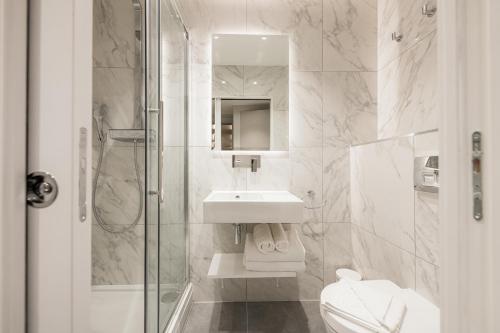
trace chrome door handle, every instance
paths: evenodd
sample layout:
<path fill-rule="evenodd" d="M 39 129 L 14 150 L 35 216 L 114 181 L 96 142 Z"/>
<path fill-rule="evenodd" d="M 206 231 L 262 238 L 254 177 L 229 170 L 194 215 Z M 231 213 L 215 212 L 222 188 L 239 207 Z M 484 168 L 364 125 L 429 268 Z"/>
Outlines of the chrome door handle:
<path fill-rule="evenodd" d="M 27 203 L 31 206 L 37 208 L 44 208 L 49 206 L 56 200 L 58 193 L 58 186 L 55 178 L 50 174 L 46 172 L 33 172 L 28 175 L 27 180 Z"/>
<path fill-rule="evenodd" d="M 159 186 L 158 185 L 159 192 L 159 200 L 161 204 L 164 200 L 164 183 L 163 185 L 164 178 L 164 160 L 163 162 L 164 154 L 164 106 L 163 101 L 160 101 L 159 118 L 159 136 L 158 134 L 159 142 L 159 159 L 158 163 L 159 173 L 159 180 L 158 178 Z"/>

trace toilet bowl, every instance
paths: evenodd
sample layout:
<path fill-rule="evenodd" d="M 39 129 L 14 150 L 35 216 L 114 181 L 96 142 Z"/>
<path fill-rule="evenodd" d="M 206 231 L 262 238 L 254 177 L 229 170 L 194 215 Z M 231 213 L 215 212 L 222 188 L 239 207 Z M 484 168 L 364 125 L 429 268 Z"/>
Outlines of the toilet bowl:
<path fill-rule="evenodd" d="M 401 289 L 391 281 L 385 280 L 369 280 L 360 282 L 381 292 L 393 295 L 398 295 L 406 303 L 407 309 L 404 320 L 400 328 L 399 333 L 440 333 L 440 315 L 439 308 L 425 299 L 414 291 L 410 289 Z M 324 311 L 320 306 L 321 315 L 324 321 L 326 329 L 330 333 L 373 333 L 373 331 L 355 324 L 343 318 L 329 312 Z M 321 293 L 321 304 L 324 304 L 329 299 L 325 299 L 325 293 Z M 336 284 L 332 284 L 324 288 L 327 288 Z"/>

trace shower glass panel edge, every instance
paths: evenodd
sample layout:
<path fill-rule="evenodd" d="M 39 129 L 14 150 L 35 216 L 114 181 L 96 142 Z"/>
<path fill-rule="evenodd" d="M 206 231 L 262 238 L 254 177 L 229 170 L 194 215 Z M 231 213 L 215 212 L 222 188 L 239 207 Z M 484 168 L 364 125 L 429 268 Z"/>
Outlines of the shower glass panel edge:
<path fill-rule="evenodd" d="M 159 248 L 158 281 L 159 301 L 158 310 L 160 332 L 163 332 L 169 323 L 187 284 L 187 189 L 187 107 L 188 79 L 187 34 L 179 14 L 170 0 L 160 0 L 160 95 L 163 107 L 164 119 L 163 152 L 163 179 L 164 199 L 160 204 L 159 227 Z"/>
<path fill-rule="evenodd" d="M 146 9 L 144 15 L 145 40 L 144 53 L 144 69 L 143 73 L 145 85 L 144 89 L 145 109 L 145 149 L 146 153 L 145 170 L 145 210 L 146 221 L 145 226 L 145 255 L 144 278 L 145 283 L 144 302 L 144 333 L 159 333 L 158 320 L 158 301 L 159 297 L 158 284 L 159 239 L 158 224 L 160 212 L 159 201 L 160 185 L 159 181 L 160 177 L 159 159 L 160 149 L 160 93 L 160 67 L 159 30 L 160 24 L 159 17 L 160 13 L 159 0 L 144 0 Z"/>
<path fill-rule="evenodd" d="M 150 333 L 163 332 L 180 300 L 188 281 L 187 242 L 187 149 L 188 53 L 187 33 L 178 13 L 169 0 L 145 0 L 145 35 L 145 87 L 144 91 L 146 103 L 145 121 L 146 151 L 146 233 L 145 294 L 145 332 Z"/>

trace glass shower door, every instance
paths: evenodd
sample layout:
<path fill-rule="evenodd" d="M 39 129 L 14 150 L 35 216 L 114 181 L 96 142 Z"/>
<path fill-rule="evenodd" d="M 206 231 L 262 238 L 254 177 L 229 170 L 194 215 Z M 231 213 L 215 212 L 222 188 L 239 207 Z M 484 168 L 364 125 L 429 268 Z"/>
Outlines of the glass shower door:
<path fill-rule="evenodd" d="M 147 0 L 146 5 L 146 68 L 145 72 L 146 92 L 146 194 L 146 260 L 145 275 L 146 283 L 145 302 L 146 320 L 146 333 L 164 332 L 185 288 L 187 279 L 187 236 L 186 232 L 187 174 L 186 126 L 187 104 L 187 34 L 170 0 Z"/>
<path fill-rule="evenodd" d="M 187 166 L 186 124 L 187 116 L 187 36 L 184 27 L 172 5 L 170 0 L 160 0 L 160 44 L 161 64 L 160 92 L 163 108 L 163 178 L 163 199 L 160 203 L 159 230 L 159 325 L 161 331 L 166 327 L 177 305 L 186 285 L 187 278 L 186 241 Z"/>

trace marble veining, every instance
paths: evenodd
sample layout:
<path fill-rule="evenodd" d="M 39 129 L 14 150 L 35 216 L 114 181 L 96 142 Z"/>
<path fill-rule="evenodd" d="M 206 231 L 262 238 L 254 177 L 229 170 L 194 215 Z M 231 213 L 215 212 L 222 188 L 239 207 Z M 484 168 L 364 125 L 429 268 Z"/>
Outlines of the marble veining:
<path fill-rule="evenodd" d="M 99 112 L 103 114 L 104 128 L 106 130 L 110 128 L 132 128 L 134 124 L 134 74 L 132 69 L 124 68 L 93 68 L 93 112 Z"/>
<path fill-rule="evenodd" d="M 290 116 L 290 143 L 291 147 L 322 147 L 322 138 L 323 120 L 322 109 L 323 105 L 322 90 L 322 72 L 293 72 L 291 77 Z"/>
<path fill-rule="evenodd" d="M 377 0 L 323 0 L 323 70 L 336 71 L 374 71 L 377 67 Z"/>
<path fill-rule="evenodd" d="M 261 34 L 265 33 L 284 34 L 282 33 L 290 34 L 291 40 L 291 64 L 292 70 L 306 70 L 310 71 L 322 69 L 322 0 L 275 0 L 271 1 L 267 0 L 248 0 L 246 12 L 247 33 L 254 33 Z"/>
<path fill-rule="evenodd" d="M 225 279 L 222 286 L 221 280 L 207 278 L 207 273 L 214 253 L 218 252 L 235 253 L 239 253 L 243 252 L 243 245 L 234 245 L 234 241 L 233 226 L 229 224 L 191 224 L 189 229 L 190 231 L 190 278 L 194 285 L 194 294 L 193 296 L 195 301 L 244 301 L 246 298 L 246 281 L 243 279 Z"/>
<path fill-rule="evenodd" d="M 140 284 L 144 283 L 144 225 L 139 225 L 124 233 L 116 234 L 105 232 L 99 225 L 92 225 L 92 285 L 105 285 L 116 284 L 120 285 L 131 284 Z"/>
<path fill-rule="evenodd" d="M 415 256 L 412 254 L 391 244 L 383 239 L 353 224 L 352 227 L 352 242 L 354 267 L 360 271 L 364 279 L 389 279 L 398 285 L 402 288 L 415 288 Z"/>
<path fill-rule="evenodd" d="M 327 223 L 338 222 L 351 222 L 351 213 L 350 192 L 351 188 L 350 175 L 350 161 L 349 148 L 341 147 L 328 147 L 323 148 L 323 222 Z"/>
<path fill-rule="evenodd" d="M 417 292 L 438 306 L 439 306 L 439 267 L 428 263 L 425 261 L 417 257 L 416 260 L 416 286 L 415 288 Z"/>
<path fill-rule="evenodd" d="M 435 193 L 417 192 L 415 196 L 415 221 L 416 243 L 416 255 L 429 263 L 439 266 L 439 195 Z"/>
<path fill-rule="evenodd" d="M 139 192 L 136 177 L 135 167 L 133 162 L 133 149 L 128 147 L 122 147 L 106 146 L 96 191 L 96 207 L 99 214 L 105 223 L 113 225 L 127 225 L 132 223 L 136 217 L 139 210 L 139 196 L 144 195 Z M 140 157 L 144 155 L 144 148 L 140 147 L 138 151 L 139 174 L 142 176 L 140 180 L 144 185 L 144 159 Z M 93 177 L 95 176 L 97 159 L 93 160 Z M 142 212 L 139 224 L 144 224 L 144 212 Z M 93 147 L 94 157 L 98 154 L 97 147 Z M 92 220 L 94 224 L 97 223 L 92 213 Z"/>
<path fill-rule="evenodd" d="M 94 67 L 122 67 L 131 68 L 135 67 L 134 9 L 130 3 L 126 1 L 116 0 L 93 0 L 93 16 L 94 20 L 93 27 L 93 41 L 94 45 L 93 52 L 93 59 Z"/>
<path fill-rule="evenodd" d="M 408 137 L 355 147 L 351 148 L 351 194 L 352 222 L 365 229 L 370 231 L 397 246 L 411 253 L 415 253 L 414 218 L 413 160 L 413 139 Z"/>
<path fill-rule="evenodd" d="M 325 72 L 323 75 L 323 119 L 324 145 L 342 147 L 348 147 L 349 145 L 372 141 L 377 138 L 376 128 L 377 120 L 377 77 L 376 73 L 343 72 Z"/>
<path fill-rule="evenodd" d="M 378 128 L 379 138 L 386 138 L 438 128 L 437 95 L 436 77 L 437 73 L 436 33 L 432 33 L 379 72 L 378 81 L 378 101 L 379 105 L 378 114 Z"/>
<path fill-rule="evenodd" d="M 212 77 L 212 89 L 213 97 L 227 97 L 244 96 L 244 70 L 243 66 L 219 66 L 213 66 Z"/>
<path fill-rule="evenodd" d="M 324 225 L 324 233 L 325 237 L 324 246 L 324 284 L 325 286 L 336 281 L 336 270 L 340 268 L 352 268 L 353 264 L 353 254 L 351 238 L 351 223 L 329 223 Z"/>
<path fill-rule="evenodd" d="M 262 96 L 271 97 L 273 110 L 288 111 L 289 89 L 289 66 L 244 66 L 244 92 L 245 96 Z"/>
<path fill-rule="evenodd" d="M 413 157 L 418 156 L 436 155 L 438 151 L 438 132 L 417 135 L 412 138 L 395 138 L 390 140 L 358 146 L 351 149 L 352 163 L 351 173 L 352 191 L 352 242 L 354 259 L 354 265 L 370 278 L 379 278 L 390 279 L 401 285 L 410 287 L 438 305 L 439 293 L 439 245 L 438 194 L 413 191 Z M 398 234 L 401 238 L 401 230 L 397 220 L 391 219 L 387 214 L 394 211 L 401 212 L 401 207 L 413 207 L 414 215 L 409 216 L 409 228 L 414 224 L 415 233 L 413 239 L 407 239 L 406 243 L 398 243 Z M 386 210 L 382 215 L 384 228 L 377 227 L 381 206 Z M 372 187 L 368 190 L 370 184 L 378 184 L 379 189 Z M 395 165 L 392 175 L 389 171 L 391 165 Z M 409 191 L 414 192 L 414 196 L 408 196 Z M 390 202 L 389 206 L 383 206 L 385 202 Z M 400 271 L 395 270 L 401 264 Z M 408 141 L 402 145 L 401 140 Z M 378 152 L 374 157 L 373 152 Z M 400 184 L 406 184 L 403 188 Z M 387 178 L 390 174 L 392 179 Z M 390 231 L 391 226 L 394 230 Z"/>
<path fill-rule="evenodd" d="M 390 62 L 407 50 L 423 39 L 430 33 L 436 30 L 436 21 L 437 15 L 430 17 L 424 16 L 421 11 L 424 4 L 433 5 L 437 5 L 437 0 L 378 0 L 378 69 L 382 69 Z M 403 39 L 398 43 L 392 40 L 391 36 L 394 31 L 403 34 Z"/>

